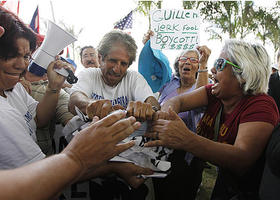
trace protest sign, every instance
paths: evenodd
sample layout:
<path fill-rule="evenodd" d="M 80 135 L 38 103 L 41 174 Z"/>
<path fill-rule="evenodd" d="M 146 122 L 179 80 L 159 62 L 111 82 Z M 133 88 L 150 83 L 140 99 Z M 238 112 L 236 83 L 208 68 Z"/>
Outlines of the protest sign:
<path fill-rule="evenodd" d="M 159 9 L 151 11 L 151 27 L 154 35 L 151 39 L 151 47 L 155 49 L 166 49 L 185 50 L 192 49 L 199 44 L 199 40 L 200 40 L 199 36 L 200 18 L 198 10 L 188 10 L 166 9 Z"/>

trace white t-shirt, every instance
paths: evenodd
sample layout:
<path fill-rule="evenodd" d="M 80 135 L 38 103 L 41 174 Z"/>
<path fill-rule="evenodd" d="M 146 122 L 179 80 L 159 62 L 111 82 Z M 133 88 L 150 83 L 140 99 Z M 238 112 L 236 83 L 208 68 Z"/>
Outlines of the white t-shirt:
<path fill-rule="evenodd" d="M 14 168 L 31 163 L 35 161 L 43 159 L 45 156 L 39 147 L 36 143 L 36 123 L 34 119 L 36 115 L 36 109 L 38 102 L 36 101 L 28 94 L 20 83 L 15 85 L 14 90 L 5 93 L 7 98 L 0 96 L 0 114 L 1 118 L 0 123 L 0 169 L 7 169 Z"/>
<path fill-rule="evenodd" d="M 141 74 L 136 71 L 132 71 L 128 70 L 127 73 L 117 85 L 113 87 L 109 86 L 103 81 L 102 77 L 102 73 L 100 68 L 88 68 L 78 73 L 78 82 L 72 87 L 74 91 L 81 91 L 86 94 L 89 98 L 96 99 L 106 99 L 111 100 L 113 106 L 114 105 L 118 104 L 126 108 L 129 101 L 140 101 L 144 102 L 149 96 L 154 96 L 152 91 L 150 87 L 147 82 Z"/>

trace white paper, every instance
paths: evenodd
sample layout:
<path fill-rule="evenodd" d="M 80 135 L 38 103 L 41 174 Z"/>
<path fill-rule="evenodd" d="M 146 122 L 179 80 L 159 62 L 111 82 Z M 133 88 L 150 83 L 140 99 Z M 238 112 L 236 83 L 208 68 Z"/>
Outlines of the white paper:
<path fill-rule="evenodd" d="M 144 143 L 149 139 L 144 137 L 143 135 L 146 131 L 148 127 L 148 122 L 143 122 L 140 128 L 133 133 L 128 137 L 119 143 L 124 143 L 133 140 L 135 143 L 135 145 L 129 149 L 121 153 L 117 156 L 111 159 L 111 161 L 124 162 L 132 162 L 137 165 L 144 167 L 149 168 L 155 171 L 159 171 L 166 172 L 170 169 L 171 163 L 167 161 L 166 162 L 168 155 L 174 151 L 167 148 L 161 147 L 144 147 Z M 87 121 L 87 117 L 80 113 L 79 116 L 74 116 L 66 125 L 63 130 L 63 133 L 67 140 L 69 142 L 73 137 L 76 134 L 81 130 L 87 127 L 91 122 L 85 122 L 81 119 Z"/>
<path fill-rule="evenodd" d="M 193 49 L 193 48 L 200 43 L 200 38 L 199 34 L 200 28 L 200 18 L 199 11 L 195 10 L 188 10 L 166 9 L 159 9 L 151 11 L 150 17 L 151 15 L 151 29 L 154 33 L 154 36 L 151 37 L 151 47 L 155 49 L 164 49 L 185 50 Z"/>

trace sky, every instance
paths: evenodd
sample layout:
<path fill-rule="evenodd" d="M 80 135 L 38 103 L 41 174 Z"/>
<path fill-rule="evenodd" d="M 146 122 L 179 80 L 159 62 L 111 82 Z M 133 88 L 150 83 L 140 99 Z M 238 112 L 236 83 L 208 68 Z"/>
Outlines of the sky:
<path fill-rule="evenodd" d="M 49 20 L 53 21 L 58 24 L 62 21 L 67 25 L 75 27 L 75 33 L 82 29 L 83 29 L 76 42 L 75 43 L 75 47 L 79 46 L 92 45 L 96 47 L 104 34 L 112 30 L 115 22 L 126 16 L 129 12 L 137 7 L 137 0 L 81 0 L 77 1 L 71 0 L 21 0 L 20 3 L 19 16 L 25 23 L 29 24 L 37 5 L 39 6 L 40 26 L 40 33 L 43 34 L 46 32 L 44 21 Z M 134 12 L 133 15 L 133 29 L 130 31 L 132 36 L 135 40 L 138 47 L 137 56 L 138 57 L 143 47 L 142 39 L 148 28 L 148 17 L 146 17 L 142 14 Z M 200 45 L 207 45 L 212 51 L 208 64 L 208 68 L 211 68 L 215 60 L 219 55 L 223 44 L 219 41 L 215 40 L 208 41 L 208 37 L 204 32 L 205 24 L 201 23 L 200 40 Z M 162 4 L 162 8 L 171 9 L 181 9 L 181 0 L 164 0 Z M 173 50 L 166 50 L 164 52 L 168 58 L 172 69 L 173 63 L 176 57 L 180 52 Z M 78 71 L 82 69 L 79 56 L 74 58 L 78 66 Z M 137 66 L 138 60 L 135 61 L 130 68 L 133 70 L 137 70 Z M 259 0 L 260 3 L 264 1 Z"/>

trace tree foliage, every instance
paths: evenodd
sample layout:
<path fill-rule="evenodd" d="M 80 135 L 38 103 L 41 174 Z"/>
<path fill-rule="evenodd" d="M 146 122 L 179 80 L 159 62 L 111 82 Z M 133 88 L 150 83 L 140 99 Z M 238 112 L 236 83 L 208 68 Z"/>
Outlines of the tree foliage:
<path fill-rule="evenodd" d="M 254 1 L 182 1 L 182 8 L 187 9 L 198 9 L 201 15 L 202 21 L 209 24 L 205 31 L 209 33 L 209 39 L 217 39 L 221 41 L 226 34 L 228 38 L 234 38 L 245 39 L 250 34 L 255 34 L 256 38 L 260 39 L 263 44 L 272 43 L 275 52 L 279 49 L 280 39 L 280 19 L 279 15 L 280 11 L 280 1 L 272 1 L 269 9 L 255 4 Z M 158 6 L 154 1 L 139 1 L 137 10 L 144 13 L 146 15 L 153 9 Z M 150 18 L 149 23 L 150 25 Z"/>
<path fill-rule="evenodd" d="M 143 16 L 148 16 L 149 22 L 149 29 L 151 29 L 151 20 L 150 15 L 149 15 L 151 10 L 154 9 L 161 9 L 161 5 L 162 1 L 161 0 L 157 1 L 156 1 L 150 0 L 152 1 L 138 1 L 138 5 L 136 9 L 136 11 L 140 12 L 141 13 L 145 15 Z"/>
<path fill-rule="evenodd" d="M 262 42 L 264 45 L 268 42 L 272 43 L 275 52 L 279 49 L 280 41 L 280 31 L 279 27 L 280 23 L 279 14 L 279 4 L 277 3 L 276 2 L 275 6 L 270 9 L 259 7 L 256 12 L 255 23 L 256 23 L 258 28 L 257 28 L 255 32 L 257 36 Z"/>
<path fill-rule="evenodd" d="M 256 28 L 256 24 L 252 23 L 252 18 L 254 18 L 253 2 L 251 1 L 204 1 L 200 2 L 197 2 L 197 6 L 200 11 L 202 17 L 204 21 L 210 22 L 213 25 L 207 27 L 206 31 L 210 34 L 210 39 L 217 39 L 222 40 L 222 35 L 228 34 L 229 38 L 245 38 L 250 32 Z"/>
<path fill-rule="evenodd" d="M 254 4 L 254 1 L 183 1 L 183 9 L 199 9 L 202 18 L 204 22 L 209 22 L 211 25 L 205 29 L 209 34 L 209 39 L 216 39 L 223 40 L 223 35 L 227 34 L 229 38 L 239 38 L 244 39 L 250 34 L 255 34 L 257 38 L 261 40 L 264 45 L 267 43 L 272 43 L 275 52 L 279 49 L 280 39 L 280 28 L 279 30 L 280 22 L 279 14 L 280 8 L 280 1 L 271 2 L 271 5 L 269 9 Z"/>

